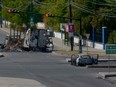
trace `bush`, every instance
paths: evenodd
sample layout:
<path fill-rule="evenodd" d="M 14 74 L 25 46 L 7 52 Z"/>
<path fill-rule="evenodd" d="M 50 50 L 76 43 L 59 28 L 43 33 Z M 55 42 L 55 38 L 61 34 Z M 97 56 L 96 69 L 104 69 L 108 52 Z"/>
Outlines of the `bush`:
<path fill-rule="evenodd" d="M 116 43 L 116 31 L 112 31 L 114 32 L 111 32 L 109 38 L 108 39 L 108 43 L 112 44 Z"/>

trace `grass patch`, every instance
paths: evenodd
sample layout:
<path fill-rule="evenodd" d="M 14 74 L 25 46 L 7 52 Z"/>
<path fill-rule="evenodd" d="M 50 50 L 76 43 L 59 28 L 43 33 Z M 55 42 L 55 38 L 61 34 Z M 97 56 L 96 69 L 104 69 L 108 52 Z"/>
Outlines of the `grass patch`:
<path fill-rule="evenodd" d="M 55 52 L 62 55 L 66 55 L 79 54 L 79 51 L 75 50 L 72 51 L 68 50 L 69 51 L 65 50 L 56 50 L 53 52 Z M 99 56 L 102 56 L 107 55 L 103 52 L 93 51 L 88 51 L 88 54 L 99 54 Z M 82 54 L 87 54 L 87 51 L 83 51 Z"/>
<path fill-rule="evenodd" d="M 66 55 L 78 54 L 79 52 L 75 50 L 71 51 L 63 50 L 56 50 L 55 52 L 59 54 Z"/>

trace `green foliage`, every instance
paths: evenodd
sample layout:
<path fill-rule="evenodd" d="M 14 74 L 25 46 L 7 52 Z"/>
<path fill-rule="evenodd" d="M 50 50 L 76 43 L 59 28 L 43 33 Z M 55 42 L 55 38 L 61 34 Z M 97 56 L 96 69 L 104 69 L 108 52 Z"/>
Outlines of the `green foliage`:
<path fill-rule="evenodd" d="M 96 29 L 101 29 L 102 26 L 107 26 L 107 29 L 112 30 L 116 30 L 115 23 L 116 25 L 116 0 L 72 0 L 71 5 L 72 3 L 72 12 L 73 18 L 82 18 L 82 25 L 83 35 L 85 35 L 87 33 L 91 32 L 92 27 L 94 27 Z M 68 17 L 69 17 L 69 0 L 34 0 L 36 4 L 34 4 L 33 8 L 35 9 L 33 10 L 35 14 L 34 15 L 34 19 L 35 23 L 38 22 L 45 22 L 47 27 L 54 27 L 55 30 L 58 31 L 60 30 L 60 23 L 68 23 L 69 21 L 69 19 L 55 18 L 47 18 L 42 16 L 44 15 L 38 15 L 40 12 L 40 14 L 44 14 L 48 13 L 49 14 L 53 14 L 57 16 Z M 3 18 L 13 23 L 17 23 L 15 24 L 20 25 L 24 24 L 29 25 L 30 19 L 30 14 L 27 14 L 29 11 L 30 13 L 31 4 L 30 0 L 11 0 L 9 4 L 8 0 L 2 0 L 3 4 L 2 10 L 2 14 Z M 7 13 L 7 10 L 11 8 L 16 8 L 16 9 L 27 13 L 17 14 L 11 14 Z M 78 21 L 73 20 L 73 22 L 75 26 L 75 33 L 78 34 L 80 25 Z M 37 2 L 39 3 L 36 3 Z"/>
<path fill-rule="evenodd" d="M 31 6 L 31 2 L 28 0 L 11 0 L 9 4 L 8 0 L 3 0 L 2 3 L 3 3 L 2 10 L 2 15 L 4 19 L 11 22 L 12 23 L 16 23 L 16 25 L 23 25 L 24 24 L 29 25 L 30 21 L 30 14 L 31 16 L 30 12 L 29 14 Z M 42 16 L 40 14 L 38 17 L 37 13 L 39 13 L 39 12 L 38 8 L 40 7 L 34 6 L 32 7 L 34 8 L 33 12 L 37 14 L 34 14 L 35 20 L 35 22 L 40 21 L 42 20 L 40 20 Z M 8 13 L 7 10 L 9 9 L 15 9 L 20 11 L 20 13 Z"/>
<path fill-rule="evenodd" d="M 113 44 L 115 43 L 116 45 L 116 31 L 112 31 L 114 32 L 110 33 L 110 35 L 108 39 L 108 43 Z"/>

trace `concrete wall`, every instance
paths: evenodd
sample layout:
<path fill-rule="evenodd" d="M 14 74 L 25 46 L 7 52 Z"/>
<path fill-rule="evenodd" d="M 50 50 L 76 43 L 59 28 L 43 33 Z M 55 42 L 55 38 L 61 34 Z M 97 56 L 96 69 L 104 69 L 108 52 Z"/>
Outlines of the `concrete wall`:
<path fill-rule="evenodd" d="M 92 44 L 94 43 L 90 42 L 92 41 L 82 40 L 82 45 L 86 45 L 87 47 L 87 45 L 91 47 L 93 46 Z M 95 47 L 93 48 L 99 49 L 103 49 L 103 45 L 99 43 L 95 43 L 94 46 Z M 56 38 L 62 39 L 61 38 L 61 33 L 59 32 L 54 32 Z M 79 38 L 75 36 L 74 39 L 74 43 L 78 44 L 79 42 Z"/>

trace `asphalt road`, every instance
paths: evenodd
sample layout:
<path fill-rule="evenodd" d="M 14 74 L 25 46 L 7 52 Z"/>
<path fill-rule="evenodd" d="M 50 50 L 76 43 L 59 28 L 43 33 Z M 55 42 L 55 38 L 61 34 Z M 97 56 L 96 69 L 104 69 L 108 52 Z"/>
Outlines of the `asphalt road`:
<path fill-rule="evenodd" d="M 72 66 L 68 63 L 66 61 L 67 56 L 63 56 L 55 53 L 50 53 L 32 52 L 24 52 L 20 53 L 16 52 L 11 52 L 9 53 L 2 53 L 6 56 L 0 58 L 0 87 L 45 87 L 45 86 L 48 87 L 116 87 L 116 80 L 111 78 L 109 79 L 98 79 L 97 76 L 98 72 L 107 71 L 109 70 L 105 68 L 98 69 L 100 68 L 94 69 L 96 68 L 88 69 L 85 67 L 78 67 Z M 2 39 L 2 34 L 0 34 L 0 38 Z M 116 71 L 116 69 L 113 69 L 113 71 Z M 8 84 L 8 86 L 5 85 Z M 2 33 L 1 30 L 0 32 Z M 17 86 L 16 84 L 17 82 Z M 39 86 L 38 85 L 39 83 Z"/>
<path fill-rule="evenodd" d="M 66 57 L 65 56 L 57 55 L 53 53 L 27 53 L 29 52 L 21 53 L 14 53 L 10 52 L 12 53 L 4 53 L 5 57 L 1 58 L 0 59 L 0 77 L 5 78 L 16 78 L 29 79 L 34 80 L 39 82 L 47 87 L 116 87 L 116 83 L 111 84 L 110 80 L 108 79 L 107 81 L 102 79 L 98 79 L 97 76 L 98 72 L 101 71 L 107 71 L 107 69 L 88 69 L 85 67 L 78 67 L 72 66 L 65 61 Z M 114 72 L 116 70 L 115 68 Z M 20 81 L 19 82 L 20 84 Z"/>

